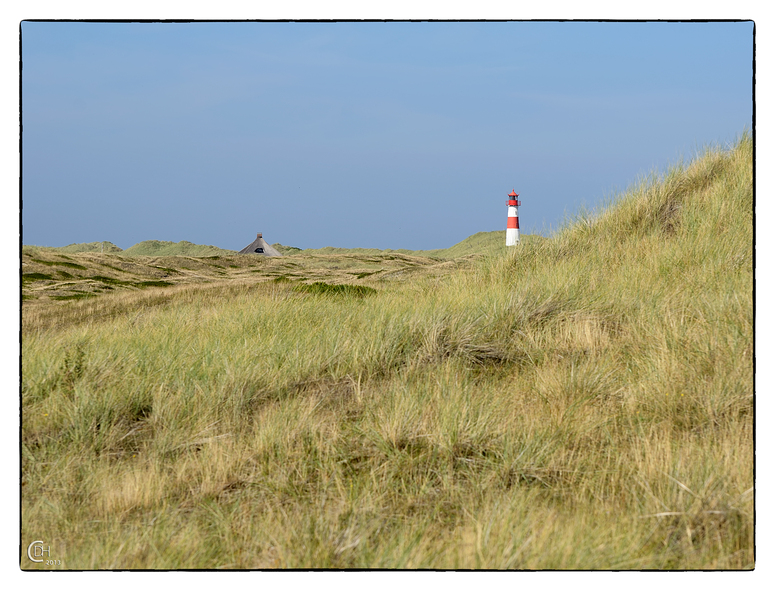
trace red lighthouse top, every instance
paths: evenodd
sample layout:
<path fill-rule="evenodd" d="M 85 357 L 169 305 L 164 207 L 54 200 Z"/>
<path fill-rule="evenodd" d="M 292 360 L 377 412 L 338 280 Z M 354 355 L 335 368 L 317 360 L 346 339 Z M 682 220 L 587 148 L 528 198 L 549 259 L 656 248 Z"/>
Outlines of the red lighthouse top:
<path fill-rule="evenodd" d="M 512 206 L 517 206 L 521 205 L 521 202 L 517 200 L 518 194 L 517 195 L 513 189 L 512 192 L 508 195 L 510 199 L 507 201 L 507 205 Z"/>
<path fill-rule="evenodd" d="M 518 193 L 517 195 L 513 189 L 512 192 L 507 196 L 512 197 L 516 198 L 518 195 Z"/>

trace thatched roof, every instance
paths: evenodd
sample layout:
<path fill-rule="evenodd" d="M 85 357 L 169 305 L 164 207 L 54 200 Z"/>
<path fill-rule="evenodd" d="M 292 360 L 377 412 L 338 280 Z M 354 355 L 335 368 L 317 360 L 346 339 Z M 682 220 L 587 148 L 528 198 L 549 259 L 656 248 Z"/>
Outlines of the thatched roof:
<path fill-rule="evenodd" d="M 238 254 L 257 254 L 267 256 L 282 256 L 282 254 L 270 245 L 262 238 L 262 234 L 258 233 L 256 239 L 250 244 L 241 250 Z"/>

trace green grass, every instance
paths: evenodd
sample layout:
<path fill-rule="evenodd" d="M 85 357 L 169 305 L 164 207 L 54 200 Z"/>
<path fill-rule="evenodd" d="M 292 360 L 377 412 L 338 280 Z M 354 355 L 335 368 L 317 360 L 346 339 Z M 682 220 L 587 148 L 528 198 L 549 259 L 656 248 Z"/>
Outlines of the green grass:
<path fill-rule="evenodd" d="M 100 265 L 122 273 L 129 273 L 129 272 L 116 266 L 101 262 L 96 263 Z"/>
<path fill-rule="evenodd" d="M 50 261 L 34 258 L 30 258 L 34 262 L 48 266 L 62 266 L 70 268 L 82 270 L 86 270 L 85 266 L 75 263 L 64 261 Z"/>
<path fill-rule="evenodd" d="M 287 255 L 298 254 L 302 252 L 301 248 L 290 246 L 286 246 L 279 243 L 276 243 L 271 245 L 283 255 Z"/>
<path fill-rule="evenodd" d="M 55 248 L 58 252 L 77 253 L 119 253 L 123 252 L 121 248 L 110 242 L 104 241 L 102 242 L 80 243 L 68 245 L 69 246 Z"/>
<path fill-rule="evenodd" d="M 155 268 L 163 271 L 168 274 L 173 275 L 181 274 L 180 273 L 180 271 L 172 268 L 153 265 L 150 265 Z"/>
<path fill-rule="evenodd" d="M 89 298 L 96 297 L 96 294 L 85 292 L 81 292 L 83 293 L 78 293 L 64 296 L 60 295 L 53 295 L 49 297 L 54 300 L 62 301 L 73 300 L 79 300 Z"/>
<path fill-rule="evenodd" d="M 505 245 L 505 230 L 497 230 L 499 231 L 481 232 L 477 233 L 450 247 L 445 249 L 430 250 L 422 251 L 414 251 L 415 254 L 440 258 L 449 259 L 472 254 L 484 254 L 493 255 L 504 254 L 508 251 Z M 521 241 L 540 240 L 540 236 L 521 234 Z"/>
<path fill-rule="evenodd" d="M 114 278 L 97 275 L 89 277 L 89 279 L 112 285 L 132 285 L 132 283 L 127 281 L 119 280 Z"/>
<path fill-rule="evenodd" d="M 110 242 L 98 242 L 73 244 L 63 247 L 46 247 L 27 245 L 23 246 L 23 251 L 30 254 L 41 253 L 69 253 L 80 254 L 84 253 L 99 254 L 118 254 L 122 256 L 186 256 L 203 257 L 213 255 L 219 256 L 236 254 L 236 251 L 224 249 L 209 245 L 200 245 L 185 241 L 175 242 L 152 240 L 146 240 L 138 243 L 125 250 Z"/>
<path fill-rule="evenodd" d="M 347 296 L 360 297 L 376 294 L 377 290 L 368 286 L 344 284 L 330 284 L 323 282 L 315 282 L 310 284 L 299 284 L 293 287 L 295 292 L 319 295 Z M 280 280 L 280 276 L 274 280 Z"/>
<path fill-rule="evenodd" d="M 551 239 L 524 240 L 518 247 L 466 263 L 402 267 L 372 278 L 378 291 L 366 298 L 320 296 L 295 290 L 302 284 L 258 280 L 131 293 L 57 303 L 57 323 L 24 329 L 22 353 L 22 542 L 44 538 L 68 569 L 326 568 L 591 569 L 753 569 L 753 252 L 752 141 L 746 134 L 730 151 L 708 150 L 689 163 L 639 182 L 601 211 L 581 215 Z M 299 255 L 299 262 L 366 272 L 352 265 L 387 265 L 386 255 Z M 23 568 L 40 568 L 21 557 Z"/>
<path fill-rule="evenodd" d="M 44 280 L 53 280 L 53 277 L 49 275 L 41 273 L 22 273 L 22 283 Z"/>
<path fill-rule="evenodd" d="M 372 276 L 381 272 L 382 271 L 367 271 L 365 272 L 358 272 L 350 273 L 354 275 L 355 275 L 357 279 L 362 279 L 366 277 Z"/>
<path fill-rule="evenodd" d="M 347 248 L 327 247 L 306 250 L 277 243 L 272 245 L 283 255 L 306 254 L 337 254 L 382 255 L 391 253 L 449 259 L 472 254 L 496 254 L 506 252 L 504 232 L 500 231 L 479 232 L 448 248 L 428 250 Z M 119 254 L 123 256 L 183 256 L 198 257 L 217 260 L 225 256 L 236 254 L 236 251 L 224 249 L 208 245 L 199 245 L 186 241 L 176 242 L 148 240 L 137 243 L 124 251 L 110 242 L 99 242 L 72 244 L 64 247 L 44 247 L 25 245 L 25 252 L 88 253 L 100 253 Z M 540 239 L 540 237 L 522 235 L 523 240 Z M 48 261 L 37 260 L 43 264 L 58 264 Z M 169 268 L 158 267 L 164 270 Z"/>
<path fill-rule="evenodd" d="M 142 288 L 151 287 L 167 287 L 173 285 L 171 282 L 159 280 L 152 280 L 148 281 L 137 282 L 132 285 Z"/>
<path fill-rule="evenodd" d="M 236 251 L 221 249 L 217 247 L 208 245 L 199 245 L 186 241 L 182 241 L 177 243 L 165 241 L 152 240 L 148 240 L 136 244 L 122 252 L 122 255 L 129 256 L 171 256 L 212 257 L 214 254 L 216 259 L 221 255 L 235 254 Z"/>
<path fill-rule="evenodd" d="M 281 245 L 274 245 L 283 255 L 298 254 L 327 254 L 386 255 L 393 253 L 400 255 L 408 255 L 428 257 L 443 259 L 451 259 L 467 255 L 480 254 L 491 255 L 504 254 L 508 251 L 505 242 L 505 233 L 502 229 L 498 231 L 479 232 L 448 248 L 428 250 L 383 249 L 325 247 L 304 250 L 293 247 L 285 247 Z M 541 236 L 522 234 L 521 240 L 533 241 L 542 239 Z"/>

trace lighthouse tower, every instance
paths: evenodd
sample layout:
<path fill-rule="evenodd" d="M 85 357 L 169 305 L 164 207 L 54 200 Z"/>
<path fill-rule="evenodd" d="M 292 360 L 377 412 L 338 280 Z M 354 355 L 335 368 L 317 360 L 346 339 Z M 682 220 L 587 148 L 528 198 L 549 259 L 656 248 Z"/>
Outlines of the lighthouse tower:
<path fill-rule="evenodd" d="M 508 207 L 508 211 L 506 237 L 506 246 L 515 246 L 519 241 L 519 230 L 518 207 L 522 202 L 517 200 L 518 194 L 513 191 L 508 195 L 509 199 L 506 203 Z"/>

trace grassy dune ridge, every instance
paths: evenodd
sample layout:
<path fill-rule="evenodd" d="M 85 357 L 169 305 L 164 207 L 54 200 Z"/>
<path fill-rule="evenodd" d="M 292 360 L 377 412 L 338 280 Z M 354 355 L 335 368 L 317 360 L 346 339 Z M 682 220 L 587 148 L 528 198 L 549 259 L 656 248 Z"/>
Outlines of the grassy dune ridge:
<path fill-rule="evenodd" d="M 276 245 L 283 254 L 294 254 L 298 253 L 311 254 L 361 254 L 370 255 L 389 254 L 393 253 L 447 259 L 451 259 L 467 255 L 480 254 L 505 254 L 507 250 L 505 243 L 504 231 L 479 232 L 468 237 L 449 248 L 425 250 L 387 249 L 383 250 L 372 248 L 349 248 L 327 247 L 302 250 Z M 531 236 L 530 239 L 540 239 L 540 236 Z"/>
<path fill-rule="evenodd" d="M 272 245 L 284 255 L 307 254 L 318 254 L 329 255 L 333 254 L 388 255 L 392 253 L 447 259 L 473 254 L 489 254 L 506 252 L 502 230 L 490 232 L 479 232 L 448 248 L 428 250 L 357 248 L 324 247 L 315 249 L 302 249 L 277 243 Z M 178 256 L 201 257 L 236 255 L 237 251 L 206 245 L 200 245 L 185 241 L 176 242 L 148 240 L 136 244 L 124 250 L 109 242 L 98 242 L 73 244 L 63 247 L 46 247 L 29 245 L 24 248 L 29 252 L 98 253 L 111 253 L 134 257 L 141 256 Z"/>
<path fill-rule="evenodd" d="M 233 254 L 202 257 L 172 256 L 123 256 L 119 254 L 89 253 L 63 254 L 55 251 L 26 247 L 22 253 L 22 298 L 25 303 L 22 325 L 23 334 L 46 330 L 52 326 L 91 323 L 98 319 L 124 314 L 150 307 L 177 303 L 208 293 L 209 298 L 217 298 L 224 304 L 229 304 L 232 293 L 248 286 L 261 290 L 260 282 L 282 282 L 309 285 L 320 282 L 330 286 L 389 284 L 414 278 L 446 275 L 453 269 L 470 268 L 478 254 L 447 260 L 395 253 L 379 254 L 306 254 L 297 256 L 265 257 Z"/>
<path fill-rule="evenodd" d="M 414 264 L 410 256 L 392 276 L 366 275 L 351 281 L 377 290 L 366 297 L 346 290 L 299 290 L 300 281 L 250 280 L 249 272 L 212 283 L 162 288 L 98 295 L 86 301 L 24 303 L 71 310 L 62 322 L 24 332 L 22 384 L 22 540 L 45 539 L 67 568 L 416 568 L 747 569 L 753 567 L 753 486 L 752 141 L 746 134 L 730 151 L 712 150 L 658 178 L 644 179 L 604 210 L 580 217 L 552 239 L 526 240 L 512 251 L 440 266 Z M 299 254 L 298 264 L 338 266 L 331 257 Z"/>
<path fill-rule="evenodd" d="M 61 247 L 25 245 L 25 250 L 33 252 L 90 253 L 107 253 L 120 254 L 124 256 L 183 256 L 202 257 L 207 256 L 236 254 L 236 251 L 224 249 L 209 245 L 200 245 L 185 241 L 176 242 L 153 240 L 146 240 L 133 245 L 125 250 L 108 241 L 85 243 L 76 243 Z"/>

